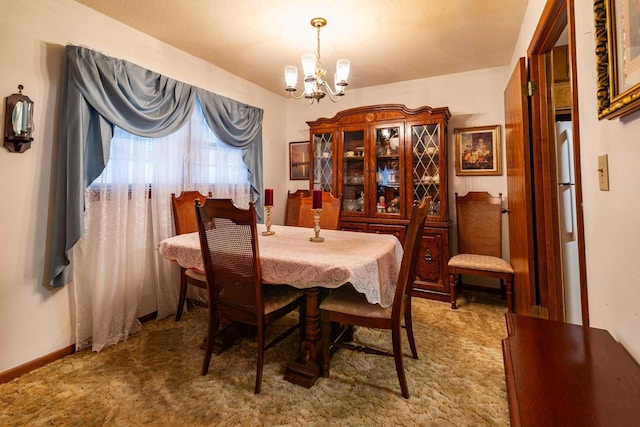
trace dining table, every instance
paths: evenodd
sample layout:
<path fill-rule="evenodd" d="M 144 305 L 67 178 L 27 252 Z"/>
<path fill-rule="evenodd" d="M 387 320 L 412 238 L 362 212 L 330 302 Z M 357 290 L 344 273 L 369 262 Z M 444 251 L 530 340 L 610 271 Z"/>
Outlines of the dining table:
<path fill-rule="evenodd" d="M 370 303 L 388 307 L 392 305 L 403 252 L 402 244 L 394 235 L 337 230 L 321 230 L 322 242 L 311 241 L 315 231 L 311 228 L 288 226 L 271 225 L 270 230 L 275 234 L 263 235 L 267 227 L 263 224 L 257 224 L 258 243 L 263 283 L 288 285 L 305 291 L 306 306 L 305 319 L 305 329 L 301 335 L 299 357 L 288 365 L 285 376 L 288 381 L 310 388 L 320 375 L 321 341 L 319 308 L 321 289 L 334 289 L 349 283 L 357 291 L 363 294 Z M 204 272 L 198 232 L 178 235 L 162 240 L 158 246 L 159 253 L 167 259 L 185 268 Z"/>

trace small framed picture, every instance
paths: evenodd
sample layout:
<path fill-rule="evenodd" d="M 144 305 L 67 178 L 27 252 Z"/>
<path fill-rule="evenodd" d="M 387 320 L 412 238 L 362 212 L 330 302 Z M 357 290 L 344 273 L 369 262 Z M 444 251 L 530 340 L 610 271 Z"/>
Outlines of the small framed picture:
<path fill-rule="evenodd" d="M 309 141 L 304 141 L 302 142 L 290 142 L 289 146 L 290 168 L 290 180 L 310 180 L 310 166 Z"/>
<path fill-rule="evenodd" d="M 500 125 L 455 129 L 455 156 L 456 175 L 464 176 L 481 175 L 501 175 L 501 160 L 500 147 L 501 143 L 500 134 Z"/>

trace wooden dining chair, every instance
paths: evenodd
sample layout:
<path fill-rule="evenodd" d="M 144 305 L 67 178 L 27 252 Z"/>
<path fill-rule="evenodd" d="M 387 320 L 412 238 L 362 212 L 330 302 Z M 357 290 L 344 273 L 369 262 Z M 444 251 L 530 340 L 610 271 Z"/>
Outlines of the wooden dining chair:
<path fill-rule="evenodd" d="M 177 197 L 174 192 L 171 195 L 172 210 L 176 235 L 197 232 L 198 230 L 195 212 L 195 201 L 199 199 L 202 203 L 207 197 L 198 191 L 189 190 L 183 191 Z M 192 285 L 202 289 L 207 289 L 206 279 L 203 273 L 193 269 L 187 269 L 180 267 L 180 281 L 179 300 L 175 320 L 179 321 L 182 315 L 186 298 L 187 289 L 188 285 Z M 212 198 L 212 194 L 210 191 L 207 196 Z"/>
<path fill-rule="evenodd" d="M 335 197 L 329 192 L 322 192 L 322 209 L 320 219 L 320 226 L 322 229 L 337 230 L 339 229 L 342 204 L 342 197 Z M 315 226 L 314 215 L 312 209 L 312 195 L 301 197 L 300 212 L 297 226 L 313 228 Z"/>
<path fill-rule="evenodd" d="M 335 290 L 324 299 L 320 305 L 320 310 L 322 341 L 322 377 L 329 377 L 329 362 L 330 352 L 340 348 L 344 348 L 370 354 L 393 356 L 403 398 L 410 398 L 404 370 L 401 340 L 402 319 L 404 319 L 409 344 L 413 358 L 418 358 L 413 331 L 411 309 L 411 298 L 413 283 L 416 277 L 415 273 L 424 227 L 431 199 L 427 196 L 419 205 L 414 204 L 411 214 L 411 218 L 405 238 L 404 251 L 396 286 L 392 307 L 384 308 L 377 304 L 369 303 L 364 295 L 356 291 L 348 284 Z M 365 346 L 339 342 L 339 338 L 331 341 L 331 322 L 336 322 L 341 324 L 391 330 L 393 353 L 383 351 Z"/>
<path fill-rule="evenodd" d="M 467 275 L 488 277 L 500 279 L 500 284 L 506 295 L 508 311 L 513 313 L 513 287 L 514 271 L 510 263 L 502 258 L 502 194 L 492 196 L 486 192 L 469 192 L 464 196 L 455 195 L 457 233 L 458 245 L 458 254 L 450 258 L 448 263 L 451 303 L 452 308 L 456 309 L 456 289 L 462 286 L 461 275 Z"/>
<path fill-rule="evenodd" d="M 285 214 L 285 219 L 284 226 L 298 226 L 300 215 L 300 210 L 302 199 L 302 197 L 310 197 L 312 193 L 308 190 L 304 190 L 300 189 L 292 193 L 288 190 L 287 198 Z"/>
<path fill-rule="evenodd" d="M 264 351 L 279 342 L 301 326 L 298 324 L 288 329 L 265 346 L 265 332 L 267 325 L 284 316 L 296 308 L 300 309 L 300 320 L 304 321 L 304 292 L 286 285 L 266 285 L 262 283 L 261 269 L 256 222 L 255 202 L 250 202 L 249 210 L 238 208 L 231 199 L 210 199 L 205 200 L 204 205 L 197 205 L 196 212 L 202 254 L 208 286 L 209 301 L 208 332 L 201 374 L 206 375 L 210 363 L 214 341 L 219 324 L 219 318 L 257 327 L 257 364 L 254 394 L 259 394 L 261 390 Z"/>

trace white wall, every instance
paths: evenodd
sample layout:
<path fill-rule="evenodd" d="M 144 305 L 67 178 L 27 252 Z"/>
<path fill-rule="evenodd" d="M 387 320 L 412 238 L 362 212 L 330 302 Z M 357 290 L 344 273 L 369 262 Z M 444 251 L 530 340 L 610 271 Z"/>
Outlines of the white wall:
<path fill-rule="evenodd" d="M 575 0 L 576 46 L 582 182 L 584 210 L 587 279 L 590 321 L 591 326 L 608 330 L 631 354 L 636 360 L 640 361 L 640 264 L 637 259 L 640 252 L 640 200 L 637 196 L 638 184 L 635 174 L 640 156 L 640 111 L 621 119 L 599 121 L 597 116 L 594 20 L 592 1 Z M 512 64 L 519 57 L 524 56 L 545 5 L 545 0 L 529 0 L 529 5 Z M 600 191 L 598 186 L 597 155 L 608 153 L 609 165 L 610 191 Z"/>
<path fill-rule="evenodd" d="M 0 373 L 7 370 L 72 344 L 73 339 L 71 286 L 53 290 L 45 287 L 49 270 L 47 243 L 51 233 L 50 228 L 56 145 L 57 109 L 64 46 L 68 44 L 82 45 L 112 56 L 124 59 L 182 81 L 260 108 L 265 110 L 263 130 L 265 185 L 286 193 L 287 162 L 286 133 L 282 125 L 285 121 L 285 99 L 93 11 L 71 0 L 15 0 L 2 2 L 0 17 L 0 38 L 4 50 L 0 58 L 0 94 L 4 97 L 16 92 L 18 84 L 24 85 L 24 91 L 35 103 L 35 126 L 33 148 L 20 155 L 0 148 L 0 199 L 4 201 L 0 214 L 0 325 Z"/>

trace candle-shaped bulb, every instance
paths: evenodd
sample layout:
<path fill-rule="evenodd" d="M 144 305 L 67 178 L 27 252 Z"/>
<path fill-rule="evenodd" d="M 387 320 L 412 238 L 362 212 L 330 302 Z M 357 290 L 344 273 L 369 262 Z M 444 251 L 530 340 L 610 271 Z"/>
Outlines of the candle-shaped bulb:
<path fill-rule="evenodd" d="M 322 191 L 320 190 L 313 190 L 312 199 L 312 209 L 322 209 Z"/>
<path fill-rule="evenodd" d="M 265 189 L 265 206 L 273 206 L 273 189 Z"/>

